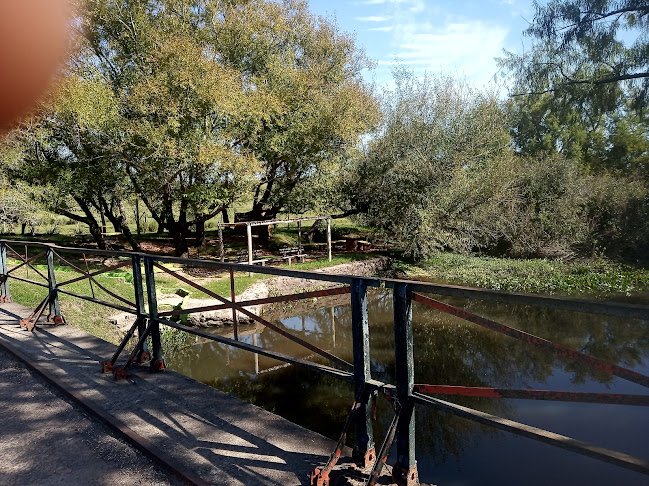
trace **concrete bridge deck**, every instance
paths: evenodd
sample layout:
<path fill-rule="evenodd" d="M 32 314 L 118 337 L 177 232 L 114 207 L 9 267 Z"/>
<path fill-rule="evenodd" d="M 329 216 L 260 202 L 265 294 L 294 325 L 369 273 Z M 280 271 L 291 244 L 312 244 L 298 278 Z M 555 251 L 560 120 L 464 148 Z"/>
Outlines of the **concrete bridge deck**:
<path fill-rule="evenodd" d="M 178 475 L 190 479 L 193 484 L 244 485 L 279 485 L 283 486 L 308 484 L 308 474 L 317 466 L 325 463 L 335 444 L 330 440 L 273 414 L 172 371 L 149 374 L 144 367 L 133 367 L 125 381 L 115 381 L 112 376 L 100 373 L 100 362 L 110 358 L 117 347 L 71 326 L 38 327 L 34 333 L 21 329 L 18 324 L 19 317 L 25 317 L 31 311 L 15 303 L 0 304 L 0 344 L 53 381 L 69 395 L 86 403 L 95 415 L 100 414 L 106 422 L 120 430 L 126 439 L 141 449 L 148 447 L 158 461 L 166 463 Z M 14 400 L 26 400 L 18 395 Z M 54 449 L 61 445 L 51 444 Z"/>

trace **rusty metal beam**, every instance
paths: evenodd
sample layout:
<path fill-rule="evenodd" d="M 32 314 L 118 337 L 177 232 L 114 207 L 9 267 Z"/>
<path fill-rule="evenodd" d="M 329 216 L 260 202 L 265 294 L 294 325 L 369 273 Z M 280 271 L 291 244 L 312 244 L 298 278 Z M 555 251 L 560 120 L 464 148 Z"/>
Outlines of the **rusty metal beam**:
<path fill-rule="evenodd" d="M 116 309 L 125 312 L 137 315 L 137 309 L 129 308 L 108 302 L 97 299 L 59 288 L 58 291 L 60 293 L 91 302 L 104 306 Z"/>
<path fill-rule="evenodd" d="M 20 257 L 22 261 L 23 262 L 18 265 L 8 270 L 7 274 L 9 274 L 22 267 L 26 265 L 30 266 L 32 268 L 29 264 L 35 260 L 39 259 L 40 258 L 46 254 L 46 251 L 41 252 L 36 255 L 31 257 L 32 258 L 26 258 L 19 254 L 14 250 L 8 246 L 7 246 L 12 252 Z"/>
<path fill-rule="evenodd" d="M 70 267 L 79 273 L 84 274 L 82 275 L 88 276 L 89 271 L 85 271 L 81 269 L 64 258 L 58 253 L 55 251 L 53 251 L 54 254 L 61 262 Z M 87 265 L 87 260 L 86 263 Z"/>
<path fill-rule="evenodd" d="M 603 372 L 649 388 L 649 377 L 625 368 L 604 361 L 534 335 L 498 323 L 442 302 L 414 293 L 414 300 L 427 306 L 476 324 L 480 326 L 511 337 L 523 342 L 547 349 L 560 356 L 583 363 Z"/>
<path fill-rule="evenodd" d="M 59 257 L 59 260 L 81 274 L 89 280 L 91 291 L 94 299 L 94 290 L 92 286 L 93 282 L 96 285 L 107 294 L 123 303 L 136 308 L 136 304 L 118 295 L 107 289 L 101 284 L 91 275 L 89 271 L 85 271 L 65 259 L 57 253 L 53 252 L 55 256 Z M 84 254 L 83 256 L 87 266 L 87 261 Z M 106 269 L 102 269 L 102 273 L 105 273 Z M 73 282 L 68 281 L 67 283 L 71 283 Z M 62 285 L 67 284 L 63 283 Z"/>
<path fill-rule="evenodd" d="M 419 292 L 472 299 L 557 309 L 566 311 L 597 314 L 640 319 L 649 319 L 649 306 L 602 301 L 588 301 L 580 299 L 484 289 L 454 285 L 429 283 L 395 279 L 386 279 L 371 277 L 363 277 L 369 287 L 393 288 L 399 284 L 408 284 L 413 292 Z M 72 253 L 86 253 L 103 256 L 118 257 L 130 256 L 135 254 L 152 258 L 157 262 L 174 263 L 198 267 L 249 272 L 339 283 L 349 285 L 355 276 L 329 274 L 322 272 L 312 272 L 272 267 L 251 266 L 243 264 L 225 263 L 203 259 L 187 259 L 178 257 L 154 256 L 141 253 L 61 247 L 56 245 L 37 242 L 19 242 L 25 245 L 56 249 L 60 251 Z M 13 240 L 0 240 L 0 242 L 15 243 Z"/>
<path fill-rule="evenodd" d="M 132 302 L 127 299 L 122 297 L 115 293 L 107 289 L 97 281 L 94 278 L 90 277 L 90 280 L 93 282 L 102 290 L 107 294 L 123 303 L 132 307 L 137 307 L 136 303 Z"/>
<path fill-rule="evenodd" d="M 351 292 L 351 288 L 346 286 L 328 289 L 284 295 L 236 302 L 240 306 L 244 307 L 274 303 L 289 302 L 321 297 L 347 294 Z M 176 309 L 159 313 L 159 317 L 194 313 L 199 312 L 228 309 L 232 306 L 225 304 L 217 304 L 219 305 L 206 306 L 184 309 Z"/>
<path fill-rule="evenodd" d="M 388 456 L 398 428 L 398 425 L 401 420 L 402 413 L 407 404 L 397 404 L 393 418 L 387 430 L 382 444 L 366 483 L 367 486 L 375 486 L 385 464 L 386 464 Z"/>
<path fill-rule="evenodd" d="M 341 434 L 334 450 L 330 456 L 328 461 L 322 469 L 316 468 L 310 475 L 310 486 L 329 486 L 330 479 L 329 475 L 337 463 L 340 458 L 347 436 L 349 430 L 357 413 L 357 409 L 362 406 L 363 395 L 365 392 L 364 386 L 357 395 L 355 400 L 347 417 Z"/>
<path fill-rule="evenodd" d="M 48 278 L 35 267 L 30 263 L 35 259 L 40 257 L 46 254 L 47 250 L 30 259 L 27 262 L 23 256 L 8 245 L 6 247 L 24 263 L 19 265 L 6 273 L 9 273 L 15 270 L 25 264 L 30 268 L 34 270 L 39 276 L 48 282 Z"/>
<path fill-rule="evenodd" d="M 589 444 L 575 439 L 493 415 L 419 393 L 413 393 L 414 402 L 435 408 L 469 420 L 487 425 L 519 435 L 587 456 L 644 474 L 649 475 L 649 462 L 626 454 Z"/>
<path fill-rule="evenodd" d="M 28 317 L 23 319 L 19 320 L 19 324 L 21 328 L 25 328 L 29 331 L 33 331 L 37 322 L 40 318 L 43 313 L 46 306 L 47 306 L 50 299 L 50 294 L 48 294 L 37 306 L 34 311 L 32 311 Z"/>
<path fill-rule="evenodd" d="M 297 337 L 242 307 L 184 277 L 171 270 L 167 269 L 159 263 L 153 262 L 156 267 L 197 289 L 202 291 L 206 294 L 226 304 L 232 308 L 271 329 L 292 341 L 330 360 L 339 364 L 353 369 L 352 365 L 344 360 L 312 344 Z"/>
<path fill-rule="evenodd" d="M 190 334 L 255 353 L 287 363 L 300 366 L 314 371 L 321 372 L 330 376 L 349 382 L 353 382 L 354 378 L 353 373 L 297 358 L 257 346 L 216 335 L 203 330 L 190 327 L 162 318 L 155 319 L 160 323 L 186 332 Z"/>
<path fill-rule="evenodd" d="M 72 279 L 59 283 L 57 287 L 60 287 L 83 280 L 89 277 L 94 277 L 101 274 L 127 266 L 131 265 L 131 260 L 127 261 L 123 261 L 118 264 L 101 269 L 83 276 Z M 121 255 L 124 256 L 131 256 L 129 255 Z"/>
<path fill-rule="evenodd" d="M 619 394 L 538 390 L 522 389 L 509 389 L 482 387 L 473 387 L 442 385 L 414 384 L 414 391 L 429 395 L 463 396 L 493 398 L 525 399 L 538 400 L 595 403 L 628 405 L 649 406 L 649 395 Z"/>
<path fill-rule="evenodd" d="M 8 279 L 13 279 L 19 281 L 27 283 L 46 288 L 50 288 L 49 287 L 48 283 L 44 283 L 27 279 L 23 278 L 12 275 L 8 277 L 10 278 Z"/>

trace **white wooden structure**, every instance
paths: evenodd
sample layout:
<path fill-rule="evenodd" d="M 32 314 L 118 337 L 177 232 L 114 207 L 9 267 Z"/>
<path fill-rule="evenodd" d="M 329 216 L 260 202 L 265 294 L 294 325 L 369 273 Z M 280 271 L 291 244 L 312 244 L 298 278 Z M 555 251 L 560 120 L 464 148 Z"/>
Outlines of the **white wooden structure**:
<path fill-rule="evenodd" d="M 218 228 L 219 233 L 220 255 L 221 261 L 224 261 L 224 253 L 225 255 L 222 227 L 226 226 L 230 227 L 241 226 L 246 226 L 247 244 L 248 264 L 253 265 L 253 259 L 252 226 L 267 226 L 281 224 L 297 223 L 298 231 L 298 246 L 300 254 L 302 247 L 302 222 L 309 221 L 326 220 L 327 226 L 327 241 L 328 261 L 332 260 L 331 220 L 331 216 L 318 216 L 316 217 L 310 217 L 289 219 L 262 221 L 239 222 L 231 223 L 219 223 Z"/>

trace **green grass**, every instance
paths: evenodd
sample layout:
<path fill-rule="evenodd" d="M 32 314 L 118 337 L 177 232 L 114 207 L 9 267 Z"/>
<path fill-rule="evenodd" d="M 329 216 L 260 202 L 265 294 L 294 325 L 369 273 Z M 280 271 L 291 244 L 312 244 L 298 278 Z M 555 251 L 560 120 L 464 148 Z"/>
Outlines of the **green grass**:
<path fill-rule="evenodd" d="M 178 288 L 190 293 L 191 298 L 201 298 L 210 299 L 210 296 L 191 286 L 182 282 L 170 275 L 156 272 L 156 288 L 158 292 L 165 293 L 175 293 Z M 229 298 L 231 293 L 230 280 L 226 277 L 215 279 L 194 279 L 196 283 L 217 294 Z M 234 275 L 235 283 L 235 291 L 238 295 L 255 282 L 264 276 L 259 274 L 255 274 L 250 277 L 245 273 L 236 272 Z"/>
<path fill-rule="evenodd" d="M 117 310 L 60 293 L 59 298 L 61 310 L 68 323 L 104 340 L 114 343 L 118 343 L 120 338 L 116 328 L 108 322 L 108 318 L 118 312 Z M 13 301 L 33 309 L 47 296 L 47 289 L 31 284 L 10 279 L 10 289 Z M 121 278 L 117 278 L 101 275 L 96 277 L 97 281 L 112 292 L 131 301 L 135 299 L 132 285 Z M 84 280 L 64 286 L 63 289 L 83 295 L 92 296 L 88 280 Z M 55 274 L 58 283 L 78 277 L 79 273 L 72 271 L 67 267 L 57 267 Z M 125 305 L 96 287 L 94 287 L 96 298 L 116 304 Z M 29 279 L 36 282 L 46 282 L 30 268 L 29 273 Z M 27 278 L 27 271 L 24 267 L 11 274 L 24 278 Z M 35 266 L 46 275 L 47 270 L 43 264 Z"/>
<path fill-rule="evenodd" d="M 473 286 L 492 289 L 513 291 L 567 294 L 588 293 L 620 293 L 629 294 L 649 290 L 649 270 L 643 269 L 601 260 L 572 262 L 542 259 L 513 259 L 460 255 L 448 253 L 441 253 L 415 266 L 402 261 L 395 263 L 395 267 L 413 278 L 426 278 L 439 282 Z"/>
<path fill-rule="evenodd" d="M 68 323 L 104 340 L 117 344 L 123 337 L 116 327 L 108 322 L 109 317 L 121 311 L 60 293 L 59 298 L 62 312 Z M 112 292 L 132 302 L 134 301 L 133 276 L 129 269 L 117 269 L 94 277 L 98 282 Z M 10 280 L 10 290 L 14 301 L 32 309 L 36 307 L 47 295 L 47 288 L 15 280 Z M 157 294 L 174 294 L 179 288 L 189 293 L 191 298 L 210 298 L 208 295 L 193 287 L 160 270 L 155 270 Z M 372 258 L 373 254 L 360 253 L 337 256 L 329 263 L 326 258 L 282 267 L 303 270 L 313 270 L 343 263 Z M 224 272 L 215 278 L 193 278 L 193 280 L 218 295 L 229 298 L 231 292 L 229 274 Z M 235 273 L 235 291 L 238 295 L 258 280 L 271 277 L 270 275 L 256 274 L 252 276 L 242 272 Z M 91 290 L 88 280 L 84 279 L 64 286 L 64 290 L 91 297 Z M 57 265 L 55 269 L 56 279 L 59 283 L 79 277 L 79 273 L 67 266 Z M 34 270 L 23 267 L 11 273 L 15 276 L 39 282 L 46 283 Z M 116 305 L 129 306 L 107 294 L 95 285 L 94 289 L 96 298 Z M 46 276 L 48 267 L 42 262 L 33 266 Z M 91 271 L 103 268 L 94 261 L 90 267 Z M 15 260 L 9 259 L 10 269 L 19 263 Z M 177 265 L 164 265 L 173 270 L 179 269 Z M 82 263 L 75 261 L 75 265 L 85 268 Z"/>

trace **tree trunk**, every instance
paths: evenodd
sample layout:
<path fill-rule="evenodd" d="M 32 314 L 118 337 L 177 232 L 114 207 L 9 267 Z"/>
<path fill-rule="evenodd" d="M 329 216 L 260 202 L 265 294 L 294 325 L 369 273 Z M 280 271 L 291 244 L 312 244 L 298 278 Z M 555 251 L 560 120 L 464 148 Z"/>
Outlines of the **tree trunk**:
<path fill-rule="evenodd" d="M 114 227 L 116 232 L 120 232 L 125 236 L 131 247 L 135 251 L 140 251 L 140 246 L 138 241 L 134 237 L 128 226 L 126 214 L 121 199 L 114 204 L 119 211 L 119 215 L 115 215 L 112 208 L 110 208 L 105 199 L 101 198 L 101 203 L 106 216 Z"/>
<path fill-rule="evenodd" d="M 189 231 L 189 226 L 187 220 L 187 210 L 188 204 L 186 200 L 182 200 L 181 203 L 177 223 L 173 218 L 173 213 L 170 211 L 167 212 L 167 226 L 174 243 L 174 255 L 178 257 L 187 258 L 189 254 L 189 248 L 187 243 L 187 239 Z"/>
<path fill-rule="evenodd" d="M 99 249 L 106 249 L 106 245 L 102 230 L 92 212 L 90 207 L 87 202 L 80 198 L 74 197 L 75 200 L 86 216 L 80 216 L 65 210 L 58 210 L 57 212 L 74 220 L 82 222 L 88 225 L 90 233 L 91 234 Z"/>
<path fill-rule="evenodd" d="M 141 237 L 141 225 L 140 216 L 139 203 L 139 199 L 140 198 L 136 197 L 135 202 L 135 209 L 136 225 L 137 235 Z"/>
<path fill-rule="evenodd" d="M 102 230 L 98 223 L 94 219 L 87 223 L 89 227 L 90 232 L 97 245 L 99 249 L 106 249 L 106 245 Z"/>
<path fill-rule="evenodd" d="M 187 238 L 188 230 L 187 225 L 179 222 L 175 222 L 173 223 L 168 223 L 169 229 L 173 240 L 174 246 L 174 256 L 183 258 L 187 258 L 189 254 L 189 248 L 187 242 Z"/>
<path fill-rule="evenodd" d="M 105 216 L 104 211 L 101 211 L 100 209 L 101 225 L 101 230 L 104 234 L 105 233 L 107 232 L 107 228 Z"/>
<path fill-rule="evenodd" d="M 22 222 L 21 225 L 21 235 L 25 235 L 26 228 L 27 224 L 26 222 Z"/>
<path fill-rule="evenodd" d="M 223 223 L 230 223 L 228 211 L 228 208 L 226 207 L 224 208 L 223 208 L 221 212 L 222 216 Z"/>
<path fill-rule="evenodd" d="M 118 207 L 120 214 L 120 224 L 121 230 L 124 235 L 134 251 L 140 251 L 141 249 L 138 241 L 134 237 L 128 225 L 128 222 L 123 203 L 121 200 L 118 203 Z"/>
<path fill-rule="evenodd" d="M 157 230 L 157 234 L 161 234 L 165 231 L 166 227 L 165 220 L 165 209 L 160 213 L 158 213 L 157 209 L 154 207 L 139 183 L 131 171 L 128 171 L 129 177 L 135 189 L 138 199 L 136 199 L 136 202 L 141 198 L 150 213 L 152 218 L 157 222 L 158 226 Z"/>
<path fill-rule="evenodd" d="M 195 238 L 196 236 L 195 246 L 198 248 L 203 248 L 205 245 L 205 221 L 197 219 L 195 227 L 196 227 L 196 233 Z"/>

